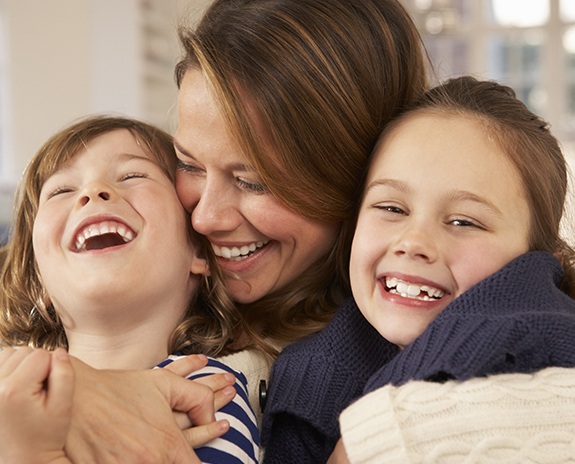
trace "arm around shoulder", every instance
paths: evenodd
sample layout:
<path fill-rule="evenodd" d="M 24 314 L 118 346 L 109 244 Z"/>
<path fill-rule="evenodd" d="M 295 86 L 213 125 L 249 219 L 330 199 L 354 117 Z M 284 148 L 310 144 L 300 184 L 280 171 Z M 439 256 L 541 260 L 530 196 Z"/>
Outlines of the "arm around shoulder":
<path fill-rule="evenodd" d="M 548 455 L 548 446 L 553 443 L 554 463 L 572 462 L 572 451 L 575 441 L 575 369 L 551 367 L 532 374 L 505 374 L 473 379 L 463 382 L 451 381 L 440 384 L 420 381 L 409 382 L 401 387 L 385 386 L 366 395 L 347 408 L 340 416 L 342 438 L 350 464 L 361 464 L 381 462 L 398 463 L 436 462 L 447 456 L 455 460 L 474 455 L 487 455 L 494 451 L 502 460 L 507 454 L 510 461 L 518 457 L 538 463 L 537 457 Z"/>

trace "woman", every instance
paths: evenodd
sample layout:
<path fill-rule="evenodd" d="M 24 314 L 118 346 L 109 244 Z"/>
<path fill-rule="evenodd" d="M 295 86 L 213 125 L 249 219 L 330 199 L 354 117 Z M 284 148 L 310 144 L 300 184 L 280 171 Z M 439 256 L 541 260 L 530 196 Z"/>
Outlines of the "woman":
<path fill-rule="evenodd" d="M 210 313 L 197 323 L 204 328 L 205 339 L 198 339 L 197 351 L 218 355 L 256 347 L 273 358 L 283 346 L 322 329 L 349 292 L 347 278 L 349 231 L 344 224 L 351 215 L 351 205 L 377 134 L 401 107 L 425 90 L 425 68 L 419 36 L 406 12 L 396 0 L 330 1 L 318 0 L 292 1 L 246 0 L 242 1 L 216 1 L 195 30 L 180 29 L 180 39 L 186 54 L 175 70 L 179 91 L 178 107 L 179 125 L 174 141 L 179 162 L 177 188 L 180 199 L 191 214 L 193 228 L 207 238 L 215 253 L 219 270 L 224 273 L 226 288 L 237 306 L 230 309 L 216 326 Z M 252 401 L 256 404 L 255 389 L 267 376 L 268 365 L 258 351 L 251 351 L 251 361 L 235 367 L 247 374 L 252 386 Z M 233 365 L 235 358 L 248 356 L 246 351 L 224 360 Z M 258 376 L 248 375 L 258 365 Z"/>
<path fill-rule="evenodd" d="M 179 124 L 175 143 L 180 164 L 177 181 L 178 195 L 192 216 L 193 227 L 210 241 L 218 262 L 212 272 L 223 272 L 230 296 L 235 303 L 217 314 L 197 314 L 196 352 L 224 356 L 223 361 L 244 372 L 252 388 L 250 398 L 255 408 L 260 380 L 268 379 L 269 361 L 286 345 L 322 329 L 349 293 L 347 269 L 351 230 L 346 223 L 370 152 L 379 133 L 396 112 L 426 90 L 426 66 L 419 36 L 407 13 L 396 0 L 216 0 L 194 32 L 183 28 L 180 35 L 186 54 L 177 67 Z M 154 457 L 175 463 L 182 439 L 166 417 L 172 399 L 165 392 L 173 379 L 160 376 L 151 379 L 144 373 L 93 372 L 76 362 L 77 376 L 74 417 L 67 450 L 74 461 L 93 455 L 96 462 L 112 462 L 120 455 L 123 462 L 144 462 Z M 99 384 L 99 394 L 90 391 L 89 384 Z M 135 397 L 143 397 L 146 404 L 136 404 Z M 149 430 L 161 422 L 161 431 Z M 105 429 L 110 423 L 115 423 L 114 430 Z M 184 365 L 174 369 L 184 374 Z"/>

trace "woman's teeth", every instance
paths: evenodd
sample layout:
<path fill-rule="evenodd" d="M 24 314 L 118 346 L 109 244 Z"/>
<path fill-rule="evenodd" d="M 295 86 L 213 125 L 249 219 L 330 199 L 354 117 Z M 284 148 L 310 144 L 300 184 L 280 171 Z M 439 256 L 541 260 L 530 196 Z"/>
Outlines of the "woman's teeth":
<path fill-rule="evenodd" d="M 405 298 L 411 298 L 426 301 L 436 300 L 442 298 L 445 294 L 445 292 L 439 289 L 425 285 L 419 285 L 399 280 L 393 277 L 385 277 L 385 284 L 388 291 L 393 294 L 397 294 Z"/>
<path fill-rule="evenodd" d="M 241 261 L 249 256 L 258 249 L 264 247 L 269 241 L 264 242 L 260 241 L 239 247 L 228 247 L 220 246 L 212 244 L 213 251 L 216 256 L 234 261 Z"/>

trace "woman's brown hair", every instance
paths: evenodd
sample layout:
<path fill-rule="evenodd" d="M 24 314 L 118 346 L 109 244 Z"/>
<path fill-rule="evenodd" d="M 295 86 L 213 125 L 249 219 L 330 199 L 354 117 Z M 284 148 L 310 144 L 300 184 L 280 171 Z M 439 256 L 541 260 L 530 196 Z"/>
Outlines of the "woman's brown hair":
<path fill-rule="evenodd" d="M 186 72 L 192 68 L 203 73 L 227 120 L 228 129 L 273 196 L 303 217 L 332 222 L 339 226 L 338 236 L 329 254 L 307 269 L 303 269 L 300 277 L 283 288 L 253 303 L 242 305 L 234 319 L 241 322 L 237 332 L 247 332 L 256 345 L 271 353 L 269 338 L 283 343 L 293 341 L 321 329 L 331 317 L 335 309 L 349 293 L 348 266 L 351 229 L 343 225 L 352 213 L 352 206 L 371 151 L 379 133 L 401 108 L 410 103 L 426 89 L 427 63 L 419 35 L 410 17 L 397 0 L 215 0 L 195 30 L 183 26 L 178 33 L 185 55 L 176 68 L 176 79 L 179 86 Z M 207 345 L 220 338 L 221 347 L 225 343 L 217 332 L 205 331 Z"/>

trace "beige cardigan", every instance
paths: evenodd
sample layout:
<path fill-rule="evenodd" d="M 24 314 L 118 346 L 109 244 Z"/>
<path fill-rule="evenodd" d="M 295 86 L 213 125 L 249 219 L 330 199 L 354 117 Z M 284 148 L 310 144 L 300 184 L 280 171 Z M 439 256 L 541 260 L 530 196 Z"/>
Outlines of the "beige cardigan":
<path fill-rule="evenodd" d="M 340 416 L 341 434 L 351 464 L 384 463 L 437 463 L 478 464 L 575 463 L 575 369 L 553 368 L 545 369 L 535 374 L 506 374 L 474 379 L 464 382 L 449 381 L 443 384 L 413 381 L 400 387 L 385 386 L 365 396 L 347 408 Z"/>

